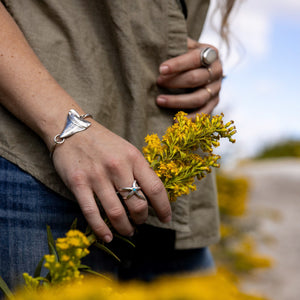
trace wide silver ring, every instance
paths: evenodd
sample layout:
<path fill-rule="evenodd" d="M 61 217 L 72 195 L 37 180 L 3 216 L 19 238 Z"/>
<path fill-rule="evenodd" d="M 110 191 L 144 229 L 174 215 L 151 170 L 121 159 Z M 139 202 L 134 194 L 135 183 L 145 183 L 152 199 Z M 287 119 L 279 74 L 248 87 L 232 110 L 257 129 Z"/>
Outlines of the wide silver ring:
<path fill-rule="evenodd" d="M 213 63 L 217 58 L 217 53 L 213 48 L 209 47 L 206 48 L 201 50 L 200 54 L 201 64 L 202 66 L 207 67 Z"/>
<path fill-rule="evenodd" d="M 136 180 L 135 179 L 131 187 L 124 187 L 119 190 L 121 192 L 129 192 L 127 196 L 124 197 L 124 200 L 128 200 L 130 198 L 134 195 L 141 199 L 146 200 L 144 196 L 138 192 L 141 190 L 141 187 L 138 185 Z"/>

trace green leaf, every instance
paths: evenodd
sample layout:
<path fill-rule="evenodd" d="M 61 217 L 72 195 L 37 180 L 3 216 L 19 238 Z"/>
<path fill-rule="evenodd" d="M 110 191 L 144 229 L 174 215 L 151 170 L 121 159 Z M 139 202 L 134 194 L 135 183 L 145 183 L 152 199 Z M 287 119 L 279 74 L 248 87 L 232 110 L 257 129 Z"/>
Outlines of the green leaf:
<path fill-rule="evenodd" d="M 78 221 L 76 217 L 72 224 L 70 228 L 72 230 L 78 229 L 77 228 L 77 221 Z"/>
<path fill-rule="evenodd" d="M 55 255 L 56 261 L 58 261 L 58 258 L 57 253 L 55 248 L 55 244 L 52 233 L 50 228 L 51 227 L 47 225 L 47 239 L 48 243 L 49 253 Z"/>
<path fill-rule="evenodd" d="M 13 295 L 11 291 L 5 282 L 0 275 L 0 289 L 8 299 L 14 299 Z"/>
<path fill-rule="evenodd" d="M 133 247 L 135 248 L 135 244 L 133 243 L 128 239 L 118 234 L 114 233 L 114 237 L 115 237 L 129 244 Z"/>
<path fill-rule="evenodd" d="M 92 268 L 86 265 L 80 264 L 78 268 L 84 270 Z"/>
<path fill-rule="evenodd" d="M 109 281 L 111 281 L 113 280 L 108 277 L 102 274 L 97 272 L 90 269 L 85 269 L 87 270 L 83 270 L 84 272 L 94 275 L 101 277 Z"/>
<path fill-rule="evenodd" d="M 91 246 L 97 239 L 94 233 L 92 232 L 91 234 L 86 236 Z"/>
<path fill-rule="evenodd" d="M 119 257 L 116 255 L 108 248 L 102 244 L 98 242 L 97 241 L 94 245 L 98 248 L 104 251 L 112 256 L 119 262 L 121 261 Z"/>
<path fill-rule="evenodd" d="M 44 256 L 39 262 L 35 270 L 33 277 L 35 278 L 40 276 L 42 267 L 43 266 L 44 258 Z"/>
<path fill-rule="evenodd" d="M 54 245 L 50 244 L 49 243 L 50 253 L 51 255 L 52 253 L 55 257 L 55 260 L 58 261 L 59 261 L 57 253 Z"/>
<path fill-rule="evenodd" d="M 86 228 L 85 235 L 89 235 L 92 231 L 90 226 L 88 225 Z"/>

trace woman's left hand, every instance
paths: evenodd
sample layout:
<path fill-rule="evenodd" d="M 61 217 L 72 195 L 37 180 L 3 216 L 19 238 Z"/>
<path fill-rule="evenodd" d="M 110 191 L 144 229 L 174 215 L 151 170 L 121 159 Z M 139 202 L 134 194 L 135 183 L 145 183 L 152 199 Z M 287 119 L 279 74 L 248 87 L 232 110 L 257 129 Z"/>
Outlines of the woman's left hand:
<path fill-rule="evenodd" d="M 210 65 L 208 67 L 204 67 L 201 61 L 201 51 L 209 46 L 219 53 L 216 48 L 207 44 L 201 44 L 189 38 L 188 39 L 188 52 L 184 54 L 166 61 L 160 65 L 160 74 L 157 80 L 157 83 L 164 88 L 176 89 L 181 88 L 190 88 L 193 90 L 189 93 L 179 94 L 175 95 L 169 94 L 162 94 L 158 96 L 156 100 L 158 105 L 162 107 L 181 110 L 190 110 L 189 117 L 194 118 L 196 114 L 201 112 L 210 114 L 219 101 L 219 93 L 221 88 L 223 72 L 222 65 L 219 57 Z"/>

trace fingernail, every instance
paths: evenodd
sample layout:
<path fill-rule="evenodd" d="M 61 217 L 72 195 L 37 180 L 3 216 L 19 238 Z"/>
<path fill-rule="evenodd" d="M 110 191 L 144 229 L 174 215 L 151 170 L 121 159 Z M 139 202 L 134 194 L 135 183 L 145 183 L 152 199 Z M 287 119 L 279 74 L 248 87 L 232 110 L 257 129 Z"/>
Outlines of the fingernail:
<path fill-rule="evenodd" d="M 110 243 L 111 242 L 113 238 L 112 237 L 111 235 L 105 235 L 103 239 L 105 241 L 103 242 Z"/>
<path fill-rule="evenodd" d="M 167 74 L 169 71 L 169 67 L 166 65 L 161 65 L 159 69 L 160 74 Z"/>
<path fill-rule="evenodd" d="M 160 104 L 164 104 L 168 101 L 167 100 L 166 98 L 158 97 L 157 99 L 157 103 Z"/>
<path fill-rule="evenodd" d="M 133 236 L 135 232 L 134 231 L 127 236 L 132 237 Z"/>

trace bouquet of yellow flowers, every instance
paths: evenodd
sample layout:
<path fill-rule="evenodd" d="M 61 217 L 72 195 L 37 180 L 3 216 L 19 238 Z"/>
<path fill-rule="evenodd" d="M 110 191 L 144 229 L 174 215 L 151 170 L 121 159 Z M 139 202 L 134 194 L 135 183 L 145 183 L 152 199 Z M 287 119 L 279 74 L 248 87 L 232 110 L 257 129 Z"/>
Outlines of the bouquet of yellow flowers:
<path fill-rule="evenodd" d="M 233 120 L 223 124 L 223 114 L 214 116 L 203 114 L 197 114 L 194 122 L 185 116 L 188 115 L 182 111 L 177 113 L 174 119 L 176 121 L 172 126 L 168 128 L 164 136 L 160 139 L 157 134 L 148 135 L 145 139 L 147 145 L 143 149 L 144 155 L 150 165 L 163 182 L 168 194 L 170 201 L 175 201 L 178 197 L 196 189 L 195 183 L 195 178 L 202 179 L 207 173 L 211 172 L 211 167 L 220 167 L 217 162 L 220 156 L 212 153 L 214 147 L 218 147 L 220 138 L 227 138 L 230 142 L 234 143 L 235 141 L 232 137 L 236 132 Z M 201 155 L 196 152 L 200 149 L 206 155 Z"/>

